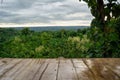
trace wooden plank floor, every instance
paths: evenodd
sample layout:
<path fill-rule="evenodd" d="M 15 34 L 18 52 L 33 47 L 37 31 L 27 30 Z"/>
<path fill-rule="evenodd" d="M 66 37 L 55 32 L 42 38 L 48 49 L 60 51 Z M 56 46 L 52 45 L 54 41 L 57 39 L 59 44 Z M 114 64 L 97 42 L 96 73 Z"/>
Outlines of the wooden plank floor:
<path fill-rule="evenodd" d="M 99 59 L 98 58 L 94 59 L 66 59 L 62 58 L 54 59 L 20 59 L 4 58 L 0 58 L 0 80 L 120 80 L 120 60 L 119 58 L 115 58 Z"/>

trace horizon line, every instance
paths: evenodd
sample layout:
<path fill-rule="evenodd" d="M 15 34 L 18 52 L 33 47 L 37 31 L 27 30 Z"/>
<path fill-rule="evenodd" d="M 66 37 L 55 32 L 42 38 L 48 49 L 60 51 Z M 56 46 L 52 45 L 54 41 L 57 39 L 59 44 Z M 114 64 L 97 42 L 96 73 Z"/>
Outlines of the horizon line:
<path fill-rule="evenodd" d="M 91 27 L 88 25 L 89 26 L 85 25 L 78 25 L 66 26 L 67 25 L 63 26 L 64 25 L 60 26 L 57 26 L 59 25 L 55 26 L 54 25 L 52 26 L 53 25 L 47 26 L 43 25 L 45 26 L 2 26 L 4 27 L 0 26 L 0 28 L 8 28 L 21 27 L 76 27 L 74 26 L 79 27 L 77 26 L 82 27 Z"/>

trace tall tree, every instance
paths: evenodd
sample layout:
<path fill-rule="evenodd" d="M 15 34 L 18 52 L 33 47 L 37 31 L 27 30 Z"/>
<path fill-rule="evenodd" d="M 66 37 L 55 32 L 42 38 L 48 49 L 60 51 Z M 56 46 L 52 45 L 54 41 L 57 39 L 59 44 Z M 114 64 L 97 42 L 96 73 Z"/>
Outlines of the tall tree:
<path fill-rule="evenodd" d="M 116 18 L 120 16 L 120 6 L 119 2 L 116 1 L 118 0 L 106 0 L 106 3 L 105 0 L 83 0 L 84 1 L 87 3 L 89 8 L 90 8 L 91 12 L 91 14 L 96 18 L 94 19 L 93 20 L 91 24 L 92 25 L 98 27 L 103 31 L 106 32 L 106 23 L 110 21 L 111 18 Z M 95 24 L 96 21 L 97 24 Z M 78 0 L 80 1 L 82 1 L 80 0 Z"/>
<path fill-rule="evenodd" d="M 120 19 L 120 3 L 116 0 L 83 0 L 84 1 L 87 3 L 89 8 L 90 8 L 91 12 L 91 14 L 95 17 L 92 21 L 91 26 L 94 27 L 98 27 L 100 31 L 101 29 L 102 33 L 98 33 L 97 35 L 99 36 L 99 34 L 103 34 L 101 35 L 103 36 L 98 38 L 94 38 L 95 36 L 93 35 L 93 40 L 96 40 L 102 43 L 99 44 L 102 44 L 102 50 L 104 51 L 103 53 L 104 57 L 106 56 L 110 56 L 114 51 L 116 49 L 112 50 L 113 48 L 113 47 L 111 48 L 110 46 L 114 46 L 115 43 L 117 43 L 116 46 L 119 42 L 120 44 L 119 38 L 120 40 L 120 37 L 117 36 L 120 36 L 119 31 L 120 26 L 118 25 L 120 22 L 119 23 Z M 102 38 L 102 41 L 104 42 L 99 41 L 99 39 L 101 39 Z M 118 49 L 118 47 L 115 48 Z M 80 1 L 82 1 L 80 0 L 78 0 Z M 112 21 L 112 25 L 111 23 Z"/>

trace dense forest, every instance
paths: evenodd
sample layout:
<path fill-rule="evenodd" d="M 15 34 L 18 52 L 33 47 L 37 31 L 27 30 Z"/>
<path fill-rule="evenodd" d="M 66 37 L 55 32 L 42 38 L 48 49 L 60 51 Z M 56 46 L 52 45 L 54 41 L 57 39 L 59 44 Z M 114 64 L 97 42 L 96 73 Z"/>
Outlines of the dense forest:
<path fill-rule="evenodd" d="M 17 30 L 10 28 L 0 28 L 0 57 L 4 57 L 19 58 L 53 58 L 60 57 L 73 58 L 88 57 L 86 58 L 93 57 L 120 57 L 120 44 L 119 46 L 120 35 L 116 34 L 116 32 L 114 33 L 110 33 L 107 39 L 102 36 L 103 35 L 99 29 L 97 28 L 91 28 L 79 29 L 76 31 L 68 30 L 50 31 L 46 31 L 38 32 L 32 31 L 28 28 L 25 28 L 21 30 Z M 104 41 L 107 41 L 109 46 L 108 45 L 108 49 L 104 50 Z M 102 53 L 104 53 L 104 51 L 106 51 L 106 55 Z"/>
<path fill-rule="evenodd" d="M 108 2 L 106 2 L 102 0 L 82 0 L 87 3 L 89 8 L 90 8 L 91 13 L 94 17 L 94 18 L 91 23 L 91 27 L 86 29 L 80 29 L 76 31 L 66 30 L 54 31 L 50 31 L 36 32 L 32 31 L 28 28 L 24 28 L 23 30 L 19 31 L 12 29 L 6 29 L 0 28 L 0 57 L 5 57 L 24 58 L 37 58 L 41 57 L 50 58 L 60 57 L 75 58 L 73 57 L 78 58 L 82 57 L 86 58 L 93 57 L 120 57 L 120 3 L 116 0 L 105 0 Z"/>

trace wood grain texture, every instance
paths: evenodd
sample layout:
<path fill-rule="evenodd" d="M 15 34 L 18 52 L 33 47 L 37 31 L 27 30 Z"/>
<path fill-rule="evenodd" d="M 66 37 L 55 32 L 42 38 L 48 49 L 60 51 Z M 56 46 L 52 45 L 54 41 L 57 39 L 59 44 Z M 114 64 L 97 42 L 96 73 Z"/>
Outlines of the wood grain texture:
<path fill-rule="evenodd" d="M 100 58 L 92 59 L 85 59 L 87 58 L 81 59 L 66 59 L 62 58 L 54 59 L 19 59 L 5 58 L 1 58 L 0 61 L 0 80 L 109 80 L 120 80 L 120 59 L 118 58 L 104 58 L 98 59 Z"/>

